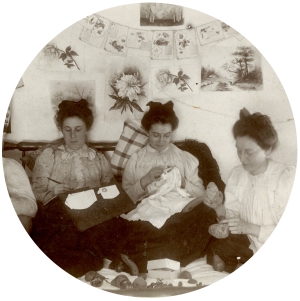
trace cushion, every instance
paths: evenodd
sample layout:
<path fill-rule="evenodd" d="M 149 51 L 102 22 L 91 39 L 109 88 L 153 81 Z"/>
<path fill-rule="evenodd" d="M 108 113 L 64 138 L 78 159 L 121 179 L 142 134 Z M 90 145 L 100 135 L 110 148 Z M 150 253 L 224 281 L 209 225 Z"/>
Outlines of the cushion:
<path fill-rule="evenodd" d="M 56 148 L 64 143 L 64 141 L 63 137 L 52 142 L 46 144 L 40 147 L 36 150 L 22 157 L 21 160 L 25 165 L 26 166 L 32 171 L 34 167 L 36 159 L 45 149 L 50 147 L 55 148 Z"/>
<path fill-rule="evenodd" d="M 114 175 L 122 176 L 124 171 L 125 166 L 127 162 L 131 155 L 143 147 L 148 143 L 148 136 L 147 132 L 143 130 L 139 124 L 132 122 L 125 121 L 124 124 L 123 131 L 116 146 L 116 147 L 111 159 L 111 165 Z"/>

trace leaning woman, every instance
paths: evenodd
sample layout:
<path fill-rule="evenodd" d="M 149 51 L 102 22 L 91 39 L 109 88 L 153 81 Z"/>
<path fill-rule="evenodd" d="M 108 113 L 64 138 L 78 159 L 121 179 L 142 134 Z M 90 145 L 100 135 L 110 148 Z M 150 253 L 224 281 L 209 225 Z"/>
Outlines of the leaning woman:
<path fill-rule="evenodd" d="M 148 260 L 166 258 L 177 260 L 184 266 L 196 259 L 205 255 L 205 249 L 211 238 L 208 232 L 208 226 L 216 222 L 216 216 L 215 212 L 203 204 L 205 190 L 202 179 L 198 175 L 199 161 L 188 152 L 181 150 L 172 143 L 173 135 L 178 126 L 179 121 L 173 109 L 173 102 L 169 101 L 164 104 L 152 101 L 148 103 L 149 109 L 144 115 L 141 121 L 143 127 L 149 134 L 149 143 L 131 156 L 126 165 L 123 176 L 122 186 L 131 198 L 138 206 L 144 199 L 149 197 L 149 202 L 133 215 L 130 213 L 124 217 L 129 220 L 126 226 L 127 232 L 126 239 L 128 243 L 127 248 L 124 252 L 130 256 L 138 266 L 141 272 L 147 272 L 146 265 Z M 148 205 L 154 203 L 151 193 L 156 192 L 149 188 L 158 187 L 164 172 L 169 168 L 179 171 L 179 183 L 175 190 L 174 194 L 180 191 L 188 193 L 192 201 L 177 212 L 172 212 L 161 227 L 154 226 L 155 218 L 158 211 L 171 212 L 173 208 L 163 206 L 176 207 L 181 198 L 172 199 L 172 195 L 166 202 L 166 196 L 152 206 Z M 145 211 L 152 220 L 152 222 L 146 219 L 136 218 L 137 214 L 144 217 Z"/>
<path fill-rule="evenodd" d="M 246 262 L 256 252 L 260 249 L 276 227 L 286 207 L 291 191 L 295 175 L 295 168 L 275 161 L 269 157 L 272 151 L 276 148 L 278 141 L 277 133 L 268 116 L 257 113 L 251 114 L 244 108 L 240 113 L 240 119 L 233 125 L 233 133 L 236 143 L 237 154 L 242 164 L 231 171 L 225 190 L 225 203 L 222 205 L 222 198 L 217 198 L 210 202 L 206 200 L 204 203 L 209 207 L 213 208 L 218 216 L 221 224 L 228 226 L 230 233 L 228 237 L 223 239 L 216 239 L 210 244 L 209 248 L 208 263 L 213 264 L 212 259 L 214 255 L 218 255 L 224 263 L 226 272 L 234 272 L 238 262 L 242 264 Z"/>
<path fill-rule="evenodd" d="M 86 141 L 86 136 L 93 123 L 93 114 L 86 100 L 78 101 L 63 101 L 59 104 L 57 113 L 55 119 L 58 129 L 62 132 L 64 139 L 62 145 L 50 147 L 45 149 L 36 160 L 33 171 L 32 188 L 39 205 L 38 213 L 33 222 L 33 229 L 32 238 L 45 254 L 59 266 L 73 276 L 78 277 L 90 270 L 100 270 L 103 266 L 103 257 L 102 250 L 98 249 L 98 245 L 91 243 L 88 230 L 80 234 L 66 212 L 61 207 L 59 202 L 55 202 L 55 197 L 60 194 L 75 189 L 86 187 L 99 187 L 103 183 L 108 183 L 113 177 L 110 166 L 104 155 L 87 146 Z"/>

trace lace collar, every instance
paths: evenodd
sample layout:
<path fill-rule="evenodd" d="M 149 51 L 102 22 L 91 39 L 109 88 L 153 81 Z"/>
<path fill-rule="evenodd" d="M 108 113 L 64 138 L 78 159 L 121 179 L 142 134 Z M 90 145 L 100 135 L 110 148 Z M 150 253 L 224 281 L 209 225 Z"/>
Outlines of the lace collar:
<path fill-rule="evenodd" d="M 160 154 L 165 153 L 169 150 L 170 144 L 165 149 L 161 151 L 158 151 L 150 146 L 150 144 L 146 144 L 148 145 L 146 146 L 148 151 L 152 153 L 155 153 Z"/>
<path fill-rule="evenodd" d="M 81 149 L 77 150 L 73 150 L 71 149 L 66 145 L 62 145 L 57 148 L 61 150 L 62 150 L 62 156 L 61 156 L 63 160 L 67 160 L 73 158 L 89 158 L 87 159 L 92 160 L 94 159 L 96 155 L 96 151 L 90 148 L 85 144 L 84 144 Z"/>

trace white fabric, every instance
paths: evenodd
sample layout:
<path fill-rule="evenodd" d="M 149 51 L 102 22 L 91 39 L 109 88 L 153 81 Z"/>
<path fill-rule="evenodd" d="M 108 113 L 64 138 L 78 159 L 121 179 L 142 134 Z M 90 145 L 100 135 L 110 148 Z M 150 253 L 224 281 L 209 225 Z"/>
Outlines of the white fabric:
<path fill-rule="evenodd" d="M 11 199 L 12 203 L 17 215 L 27 215 L 25 216 L 35 217 L 37 210 L 37 206 L 35 197 L 33 193 L 26 173 L 22 166 L 16 161 L 12 159 L 7 158 L 3 158 L 3 166 L 5 179 L 9 195 Z"/>
<path fill-rule="evenodd" d="M 194 197 L 203 196 L 204 192 L 203 180 L 198 175 L 198 167 L 199 163 L 196 157 L 185 151 L 179 149 L 174 144 L 170 144 L 168 148 L 160 152 L 157 151 L 148 144 L 130 157 L 127 163 L 123 174 L 122 183 L 123 188 L 134 202 L 136 202 L 148 192 L 143 190 L 140 184 L 140 179 L 148 173 L 154 166 L 163 166 L 167 169 L 167 166 L 174 166 L 178 168 L 182 177 L 185 179 L 186 184 L 184 188 Z"/>
<path fill-rule="evenodd" d="M 286 207 L 291 191 L 295 175 L 295 168 L 291 166 L 287 166 L 270 159 L 269 160 L 267 171 L 254 176 L 243 168 L 243 166 L 238 166 L 231 171 L 225 190 L 225 197 L 226 217 L 231 217 L 238 216 L 247 222 L 260 226 L 259 238 L 249 235 L 248 236 L 251 243 L 250 248 L 255 252 L 260 248 L 272 233 L 279 221 Z"/>
<path fill-rule="evenodd" d="M 148 221 L 156 227 L 161 228 L 169 217 L 176 213 L 181 211 L 188 203 L 194 199 L 190 197 L 190 195 L 185 189 L 181 189 L 181 175 L 178 168 L 174 167 L 170 172 L 164 172 L 159 181 L 156 181 L 147 186 L 147 190 L 150 195 L 142 200 L 134 210 L 125 215 L 124 213 L 121 217 L 133 221 L 139 220 Z"/>

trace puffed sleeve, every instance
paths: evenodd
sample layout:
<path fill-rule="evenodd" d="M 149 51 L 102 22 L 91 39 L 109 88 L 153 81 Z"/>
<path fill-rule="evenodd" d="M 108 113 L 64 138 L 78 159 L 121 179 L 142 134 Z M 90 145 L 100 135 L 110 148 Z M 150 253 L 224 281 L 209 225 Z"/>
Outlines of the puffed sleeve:
<path fill-rule="evenodd" d="M 112 178 L 114 177 L 113 174 L 111 167 L 108 161 L 102 153 L 98 152 L 97 153 L 97 157 L 99 158 L 102 170 L 101 171 L 101 181 L 100 179 L 101 184 L 104 183 L 109 183 Z"/>
<path fill-rule="evenodd" d="M 236 192 L 238 184 L 239 174 L 239 168 L 234 168 L 229 174 L 229 175 L 225 190 L 225 204 L 224 202 L 226 213 L 226 218 L 230 218 L 239 216 L 239 212 L 240 204 L 236 196 Z"/>
<path fill-rule="evenodd" d="M 47 148 L 40 154 L 36 160 L 35 165 L 33 170 L 32 183 L 32 189 L 37 200 L 42 201 L 47 193 L 48 181 L 47 177 L 51 177 L 51 175 L 54 163 L 55 156 L 54 155 L 54 150 L 51 148 Z"/>
<path fill-rule="evenodd" d="M 10 198 L 11 198 L 12 204 L 18 216 L 19 215 L 23 215 L 33 217 L 35 217 L 37 211 L 37 207 L 36 200 L 31 188 L 29 180 L 25 171 L 21 165 L 16 160 L 3 158 L 3 162 L 4 174 Z"/>
<path fill-rule="evenodd" d="M 270 209 L 270 214 L 272 214 L 273 225 L 261 225 L 259 234 L 258 239 L 259 242 L 265 242 L 269 237 L 275 228 L 283 214 L 290 196 L 291 191 L 293 186 L 295 175 L 295 167 L 291 166 L 287 166 L 283 169 L 274 190 L 269 192 L 274 195 L 274 197 L 270 196 L 268 199 Z"/>
<path fill-rule="evenodd" d="M 141 180 L 136 178 L 136 169 L 137 157 L 137 153 L 133 153 L 127 162 L 125 168 L 122 178 L 122 186 L 133 202 L 137 202 L 142 196 L 146 194 L 145 190 L 141 187 L 140 181 Z"/>
<path fill-rule="evenodd" d="M 205 190 L 202 179 L 198 176 L 198 168 L 199 164 L 198 159 L 189 153 L 183 150 L 182 155 L 182 162 L 184 165 L 184 175 L 186 184 L 184 188 L 190 193 L 192 197 L 199 197 L 204 195 L 204 190 Z"/>

